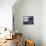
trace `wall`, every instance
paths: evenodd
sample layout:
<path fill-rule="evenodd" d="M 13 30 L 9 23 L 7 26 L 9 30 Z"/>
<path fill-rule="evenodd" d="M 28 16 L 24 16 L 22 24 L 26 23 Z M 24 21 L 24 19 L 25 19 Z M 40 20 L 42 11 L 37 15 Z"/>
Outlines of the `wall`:
<path fill-rule="evenodd" d="M 15 0 L 0 0 L 0 27 L 6 27 L 10 29 L 12 29 L 12 8 L 13 4 L 17 1 Z"/>
<path fill-rule="evenodd" d="M 16 5 L 14 5 L 13 9 L 15 22 L 15 29 L 19 31 L 17 32 L 22 32 L 23 33 L 23 37 L 26 38 L 34 40 L 36 44 L 36 46 L 41 46 L 41 0 L 23 0 L 16 8 Z M 24 25 L 23 22 L 23 16 L 34 16 L 34 24 L 32 25 Z"/>
<path fill-rule="evenodd" d="M 42 46 L 46 46 L 46 0 L 42 0 L 41 3 L 41 34 Z"/>

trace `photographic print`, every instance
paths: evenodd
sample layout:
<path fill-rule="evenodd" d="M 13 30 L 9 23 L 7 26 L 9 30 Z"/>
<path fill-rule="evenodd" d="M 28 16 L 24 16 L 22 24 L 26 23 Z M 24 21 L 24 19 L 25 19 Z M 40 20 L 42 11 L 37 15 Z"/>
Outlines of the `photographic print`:
<path fill-rule="evenodd" d="M 23 24 L 34 24 L 34 16 L 24 16 L 23 19 Z"/>

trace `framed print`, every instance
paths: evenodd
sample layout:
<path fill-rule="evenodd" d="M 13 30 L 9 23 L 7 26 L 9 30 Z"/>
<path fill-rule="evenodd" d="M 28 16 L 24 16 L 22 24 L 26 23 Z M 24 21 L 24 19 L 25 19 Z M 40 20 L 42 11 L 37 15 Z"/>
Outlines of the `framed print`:
<path fill-rule="evenodd" d="M 34 16 L 23 16 L 23 24 L 34 24 Z"/>

